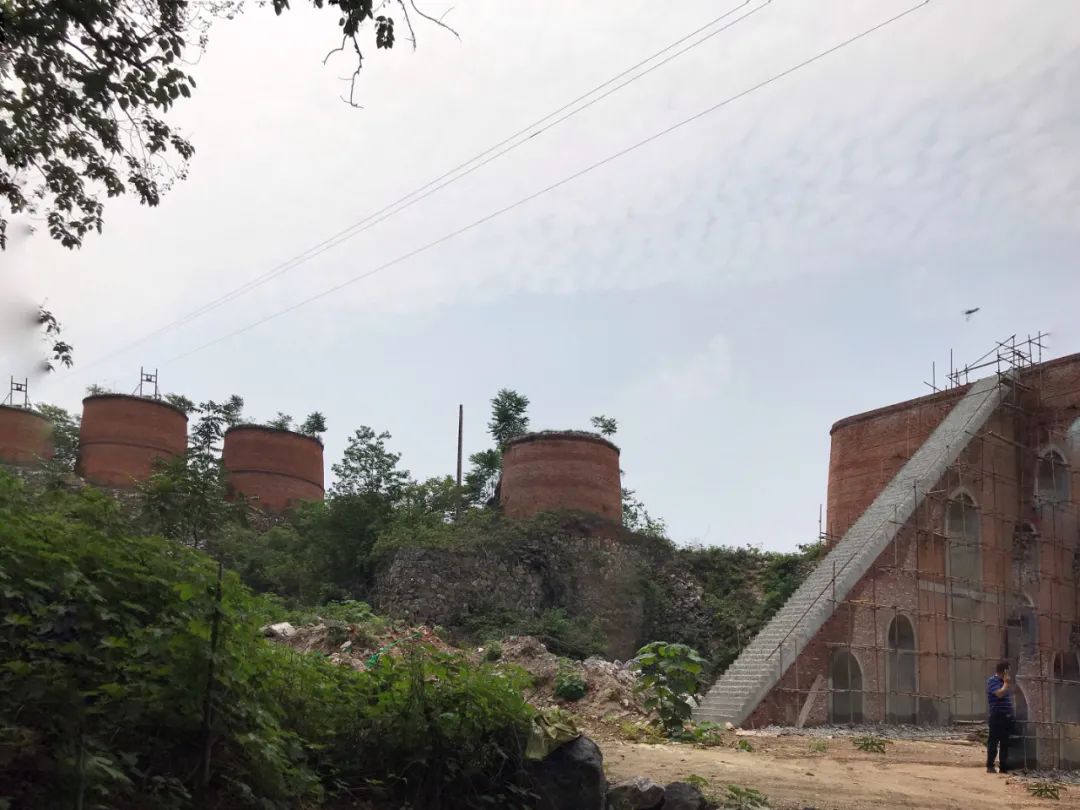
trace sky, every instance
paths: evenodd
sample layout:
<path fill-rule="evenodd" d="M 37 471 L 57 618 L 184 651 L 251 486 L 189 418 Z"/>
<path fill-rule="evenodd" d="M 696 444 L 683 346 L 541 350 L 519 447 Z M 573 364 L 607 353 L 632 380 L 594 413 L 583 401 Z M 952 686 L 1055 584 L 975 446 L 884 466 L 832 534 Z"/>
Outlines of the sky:
<path fill-rule="evenodd" d="M 830 425 L 842 417 L 927 393 L 932 370 L 971 361 L 1009 335 L 1049 331 L 1047 358 L 1080 351 L 1080 104 L 1080 11 L 1073 0 L 934 0 L 884 29 L 758 88 L 759 84 L 915 5 L 919 0 L 796 0 L 529 2 L 463 0 L 446 17 L 461 39 L 417 18 L 415 52 L 400 35 L 395 51 L 367 53 L 354 108 L 342 102 L 348 57 L 323 58 L 335 44 L 336 15 L 297 6 L 279 18 L 252 3 L 239 18 L 218 24 L 196 69 L 197 91 L 170 118 L 197 146 L 188 174 L 154 210 L 127 199 L 107 201 L 105 230 L 75 253 L 18 226 L 0 269 L 7 301 L 48 301 L 76 349 L 76 368 L 33 380 L 32 398 L 77 410 L 87 384 L 132 390 L 141 366 L 159 369 L 162 388 L 198 400 L 241 394 L 251 419 L 325 412 L 327 472 L 360 424 L 392 432 L 391 446 L 416 478 L 454 473 L 458 404 L 464 404 L 466 454 L 485 448 L 489 399 L 503 386 L 526 393 L 536 429 L 582 429 L 598 413 L 617 417 L 625 480 L 679 543 L 750 544 L 785 551 L 815 539 L 826 490 Z M 732 9 L 737 23 L 445 188 L 179 328 L 162 328 L 355 224 Z M 714 111 L 437 244 L 425 247 L 709 108 Z M 0 348 L 0 371 L 24 372 L 25 355 L 10 341 Z M 355 278 L 353 282 L 258 326 L 247 326 Z M 431 1 L 420 7 L 438 16 L 449 7 Z"/>

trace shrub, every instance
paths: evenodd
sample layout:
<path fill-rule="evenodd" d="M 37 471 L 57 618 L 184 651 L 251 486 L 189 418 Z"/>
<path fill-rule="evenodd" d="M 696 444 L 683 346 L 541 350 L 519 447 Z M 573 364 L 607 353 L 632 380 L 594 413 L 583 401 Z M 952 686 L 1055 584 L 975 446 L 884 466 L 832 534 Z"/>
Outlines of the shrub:
<path fill-rule="evenodd" d="M 678 741 L 691 743 L 705 747 L 714 747 L 724 744 L 724 728 L 716 723 L 704 722 L 699 724 L 691 724 L 680 732 L 676 732 L 672 738 Z"/>
<path fill-rule="evenodd" d="M 752 744 L 749 740 L 745 739 L 740 739 L 734 746 L 736 750 L 743 752 L 753 752 L 754 748 Z"/>
<path fill-rule="evenodd" d="M 495 662 L 500 660 L 503 652 L 501 642 L 497 641 L 494 641 L 489 643 L 484 652 L 484 660 L 490 662 Z"/>
<path fill-rule="evenodd" d="M 624 739 L 633 742 L 639 742 L 647 744 L 657 744 L 665 742 L 664 734 L 652 724 L 648 723 L 638 723 L 627 721 L 621 724 L 619 728 L 620 736 Z"/>
<path fill-rule="evenodd" d="M 1040 780 L 1027 786 L 1029 792 L 1035 797 L 1052 800 L 1059 800 L 1061 792 L 1067 789 L 1061 784 L 1046 780 Z"/>
<path fill-rule="evenodd" d="M 664 727 L 670 735 L 679 732 L 690 718 L 692 709 L 690 699 L 697 693 L 705 663 L 693 649 L 681 644 L 670 644 L 663 642 L 653 642 L 640 649 L 631 664 L 640 674 L 636 690 L 646 695 L 644 703 L 646 708 L 657 712 Z"/>
<path fill-rule="evenodd" d="M 554 694 L 562 699 L 573 701 L 581 699 L 588 692 L 588 686 L 586 682 L 577 672 L 569 661 L 562 659 L 559 663 L 554 683 Z"/>
<path fill-rule="evenodd" d="M 885 753 L 886 747 L 888 741 L 876 735 L 865 735 L 854 738 L 853 743 L 856 748 L 861 751 L 873 753 Z"/>
<path fill-rule="evenodd" d="M 767 797 L 754 789 L 729 784 L 721 806 L 726 810 L 764 810 L 770 807 Z"/>
<path fill-rule="evenodd" d="M 0 786 L 11 807 L 225 807 L 270 810 L 316 806 L 340 796 L 365 796 L 401 805 L 430 806 L 437 795 L 443 808 L 463 808 L 483 802 L 506 808 L 526 804 L 518 776 L 533 712 L 522 697 L 518 671 L 473 665 L 463 658 L 420 648 L 401 658 L 383 656 L 363 674 L 264 640 L 258 629 L 273 606 L 254 596 L 229 572 L 218 581 L 218 568 L 206 555 L 159 538 L 132 537 L 117 530 L 95 491 L 29 496 L 15 480 L 0 473 L 0 660 Z M 211 744 L 207 783 L 201 779 L 208 739 Z M 355 617 L 357 606 L 337 608 Z"/>

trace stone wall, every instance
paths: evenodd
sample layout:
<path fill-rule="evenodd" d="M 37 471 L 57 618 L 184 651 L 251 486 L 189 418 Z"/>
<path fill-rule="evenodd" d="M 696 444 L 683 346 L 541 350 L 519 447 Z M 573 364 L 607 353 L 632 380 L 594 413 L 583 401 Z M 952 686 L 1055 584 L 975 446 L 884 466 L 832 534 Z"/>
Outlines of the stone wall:
<path fill-rule="evenodd" d="M 608 640 L 608 654 L 618 658 L 632 657 L 641 639 L 644 623 L 643 577 L 648 573 L 644 558 L 638 551 L 612 538 L 558 534 L 543 538 L 528 538 L 497 548 L 480 545 L 470 548 L 399 548 L 380 566 L 372 599 L 378 612 L 450 627 L 461 625 L 470 615 L 506 611 L 537 615 L 547 609 L 564 608 L 570 616 L 597 619 Z"/>

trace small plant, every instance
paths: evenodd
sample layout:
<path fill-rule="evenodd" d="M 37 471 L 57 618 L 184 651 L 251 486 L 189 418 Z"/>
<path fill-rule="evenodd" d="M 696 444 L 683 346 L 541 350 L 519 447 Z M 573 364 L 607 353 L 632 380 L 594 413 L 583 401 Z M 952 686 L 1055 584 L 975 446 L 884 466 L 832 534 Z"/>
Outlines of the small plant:
<path fill-rule="evenodd" d="M 1053 800 L 1059 800 L 1061 792 L 1067 789 L 1061 784 L 1046 780 L 1041 780 L 1028 785 L 1028 791 L 1034 796 L 1038 798 Z"/>
<path fill-rule="evenodd" d="M 498 641 L 493 641 L 484 649 L 484 661 L 493 662 L 500 660 L 503 652 L 501 643 Z"/>
<path fill-rule="evenodd" d="M 674 735 L 673 739 L 706 747 L 712 747 L 724 744 L 723 734 L 724 727 L 707 721 L 699 724 L 692 724 L 682 732 Z"/>
<path fill-rule="evenodd" d="M 744 752 L 753 752 L 754 748 L 750 741 L 746 739 L 740 739 L 734 746 L 736 750 Z"/>
<path fill-rule="evenodd" d="M 658 744 L 664 742 L 665 738 L 661 731 L 649 723 L 645 723 L 623 722 L 619 728 L 620 736 L 624 739 L 631 742 L 639 742 L 647 744 Z"/>
<path fill-rule="evenodd" d="M 888 743 L 885 739 L 875 735 L 863 735 L 865 736 L 856 737 L 853 741 L 854 746 L 859 750 L 864 752 L 884 754 Z"/>
<path fill-rule="evenodd" d="M 816 739 L 810 742 L 808 748 L 811 753 L 826 753 L 828 749 L 828 744 L 826 740 Z"/>
<path fill-rule="evenodd" d="M 767 797 L 755 789 L 733 785 L 729 785 L 721 806 L 726 810 L 764 810 L 770 807 Z"/>
<path fill-rule="evenodd" d="M 671 644 L 664 642 L 653 642 L 640 649 L 631 664 L 640 674 L 636 690 L 646 695 L 645 708 L 656 711 L 666 731 L 671 734 L 681 731 L 691 716 L 692 709 L 691 700 L 700 687 L 700 679 L 706 663 L 694 649 L 682 644 Z"/>
<path fill-rule="evenodd" d="M 683 779 L 684 782 L 694 787 L 703 792 L 709 789 L 710 785 L 709 781 L 705 778 L 697 774 L 690 774 Z"/>
<path fill-rule="evenodd" d="M 576 671 L 568 660 L 562 659 L 559 664 L 555 679 L 555 685 L 554 692 L 556 696 L 566 700 L 573 701 L 581 699 L 588 692 L 588 686 L 586 682 Z"/>

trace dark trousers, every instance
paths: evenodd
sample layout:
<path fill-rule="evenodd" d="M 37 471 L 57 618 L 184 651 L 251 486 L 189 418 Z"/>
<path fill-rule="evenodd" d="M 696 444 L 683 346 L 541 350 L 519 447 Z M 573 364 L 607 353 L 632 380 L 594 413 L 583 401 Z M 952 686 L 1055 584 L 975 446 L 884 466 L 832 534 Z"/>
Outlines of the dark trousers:
<path fill-rule="evenodd" d="M 1006 715 L 995 715 L 989 716 L 989 733 L 987 745 L 987 766 L 992 768 L 998 755 L 998 751 L 1000 746 L 1000 771 L 1008 770 L 1007 761 L 1007 756 L 1009 744 L 1009 737 L 1012 727 L 1012 718 Z"/>

